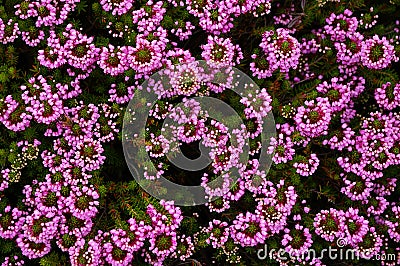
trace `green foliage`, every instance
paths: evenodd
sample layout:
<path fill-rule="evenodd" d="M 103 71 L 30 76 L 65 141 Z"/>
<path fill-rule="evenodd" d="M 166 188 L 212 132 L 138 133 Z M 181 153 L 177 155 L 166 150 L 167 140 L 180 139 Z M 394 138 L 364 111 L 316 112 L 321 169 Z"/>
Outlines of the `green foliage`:
<path fill-rule="evenodd" d="M 0 238 L 0 253 L 4 255 L 3 256 L 10 253 L 10 252 L 14 250 L 15 245 L 13 241 L 7 240 Z M 0 257 L 2 257 L 1 254 Z"/>
<path fill-rule="evenodd" d="M 368 85 L 374 89 L 380 87 L 385 83 L 387 82 L 391 82 L 392 84 L 396 84 L 399 80 L 399 76 L 396 70 L 394 69 L 377 70 L 373 71 L 368 70 L 364 68 L 360 70 Z"/>
<path fill-rule="evenodd" d="M 52 252 L 40 259 L 40 263 L 39 261 L 40 266 L 62 266 L 67 264 L 67 259 L 65 255 L 60 255 L 56 252 Z"/>
<path fill-rule="evenodd" d="M 298 184 L 299 186 L 302 181 L 300 176 L 296 174 L 295 174 L 291 176 L 291 180 L 292 184 L 296 186 L 297 186 Z"/>
<path fill-rule="evenodd" d="M 84 0 L 79 1 L 76 5 L 76 10 L 79 15 L 82 12 L 86 12 L 86 10 L 88 6 L 87 2 Z"/>

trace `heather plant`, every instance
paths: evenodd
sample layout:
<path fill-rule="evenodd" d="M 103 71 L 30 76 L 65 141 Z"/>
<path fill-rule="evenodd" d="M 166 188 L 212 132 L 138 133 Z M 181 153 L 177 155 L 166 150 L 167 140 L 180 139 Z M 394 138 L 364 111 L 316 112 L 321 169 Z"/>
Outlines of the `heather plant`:
<path fill-rule="evenodd" d="M 294 265 L 400 265 L 400 207 L 399 203 L 400 143 L 400 0 L 215 0 L 161 1 L 123 0 L 38 0 L 32 1 L 0 0 L 0 265 Z M 200 204 L 190 203 L 178 204 L 191 194 L 185 190 L 173 193 L 161 185 L 162 178 L 185 187 L 199 186 L 205 192 Z M 171 162 L 180 153 L 193 160 L 205 154 L 208 158 L 206 167 L 199 169 L 181 169 Z M 320 256 L 328 248 L 357 251 L 361 256 L 351 258 Z M 146 125 L 141 132 L 129 135 L 127 124 L 134 127 L 140 122 Z M 134 158 L 127 158 L 125 146 L 127 142 L 138 150 Z M 230 106 L 235 115 L 215 112 L 217 106 Z M 211 103 L 205 108 L 202 96 L 218 99 L 218 104 Z M 154 78 L 157 73 L 168 76 L 169 85 Z M 143 171 L 134 172 L 129 164 L 133 159 Z M 240 84 L 237 77 L 239 71 L 250 78 Z M 277 253 L 279 249 L 296 256 L 283 258 Z M 152 91 L 157 99 L 151 102 L 144 96 Z M 318 257 L 300 256 L 312 249 Z M 261 259 L 259 250 L 266 247 L 268 255 Z M 136 114 L 145 115 L 146 121 L 134 120 Z M 274 125 L 264 123 L 268 118 Z"/>

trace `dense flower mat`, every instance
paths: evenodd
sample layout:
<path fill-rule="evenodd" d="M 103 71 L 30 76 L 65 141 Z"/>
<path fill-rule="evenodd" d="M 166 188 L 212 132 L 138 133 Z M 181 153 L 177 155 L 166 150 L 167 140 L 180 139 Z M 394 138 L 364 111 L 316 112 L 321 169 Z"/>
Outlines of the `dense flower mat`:
<path fill-rule="evenodd" d="M 190 0 L 184 1 L 98 0 L 2 0 L 0 4 L 0 212 L 0 256 L 2 265 L 222 265 L 230 264 L 255 265 L 400 265 L 400 207 L 399 203 L 400 123 L 399 36 L 400 0 L 312 0 L 290 1 L 258 0 Z M 231 94 L 226 80 L 219 84 L 180 81 L 172 91 L 157 87 L 160 98 L 148 116 L 146 136 L 141 152 L 150 155 L 156 171 L 145 174 L 154 183 L 161 175 L 181 185 L 202 185 L 211 199 L 207 204 L 199 206 L 177 206 L 171 201 L 158 200 L 144 191 L 134 179 L 125 162 L 122 144 L 122 127 L 128 102 L 140 93 L 142 83 L 159 70 L 181 63 L 189 63 L 204 60 L 216 67 L 236 67 L 251 77 L 258 86 L 247 86 L 244 95 Z M 167 116 L 177 123 L 175 138 L 186 155 L 195 159 L 199 142 L 210 148 L 211 163 L 205 170 L 192 173 L 169 166 L 166 153 L 174 148 L 161 133 L 162 122 Z M 232 106 L 245 122 L 230 134 L 225 121 L 210 118 L 192 97 L 205 95 L 218 98 Z M 277 131 L 265 148 L 259 136 L 263 129 L 262 119 L 273 115 Z M 318 255 L 327 248 L 356 251 L 362 255 L 358 258 L 336 258 Z M 262 148 L 272 157 L 272 166 L 268 172 L 259 163 Z M 245 146 L 249 148 L 249 160 L 244 165 L 239 159 Z M 208 185 L 221 173 L 224 181 L 218 188 Z M 276 253 L 279 248 L 295 256 L 287 260 Z M 239 169 L 234 183 L 229 171 L 233 168 Z M 299 255 L 312 249 L 318 257 Z M 182 109 L 172 108 L 178 103 L 183 103 Z M 238 140 L 235 146 L 231 141 L 234 134 Z"/>

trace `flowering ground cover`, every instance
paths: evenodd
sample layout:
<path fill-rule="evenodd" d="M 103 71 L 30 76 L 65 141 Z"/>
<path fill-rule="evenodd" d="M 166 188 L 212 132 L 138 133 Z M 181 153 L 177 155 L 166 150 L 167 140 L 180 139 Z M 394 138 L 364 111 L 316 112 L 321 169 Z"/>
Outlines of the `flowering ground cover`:
<path fill-rule="evenodd" d="M 399 201 L 400 149 L 400 0 L 394 0 L 186 0 L 145 1 L 139 0 L 0 0 L 0 261 L 1 265 L 280 265 L 400 265 L 400 205 Z"/>

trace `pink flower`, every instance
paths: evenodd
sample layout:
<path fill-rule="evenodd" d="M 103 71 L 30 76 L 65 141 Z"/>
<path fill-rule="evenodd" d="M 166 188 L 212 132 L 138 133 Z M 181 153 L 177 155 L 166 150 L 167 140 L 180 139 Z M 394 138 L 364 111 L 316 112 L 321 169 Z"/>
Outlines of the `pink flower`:
<path fill-rule="evenodd" d="M 362 65 L 370 69 L 381 69 L 385 68 L 390 65 L 393 61 L 397 61 L 398 59 L 395 54 L 394 50 L 394 46 L 390 44 L 390 41 L 386 39 L 386 37 L 379 38 L 379 35 L 375 35 L 370 39 L 364 41 L 362 45 L 360 54 L 361 60 Z"/>
<path fill-rule="evenodd" d="M 315 100 L 305 101 L 305 106 L 301 106 L 297 109 L 297 113 L 294 119 L 296 123 L 297 128 L 302 135 L 306 137 L 317 137 L 321 135 L 326 135 L 331 119 L 331 107 L 328 98 L 318 98 Z"/>
<path fill-rule="evenodd" d="M 243 55 L 239 46 L 232 43 L 231 39 L 226 38 L 226 39 L 208 35 L 208 42 L 206 45 L 202 45 L 201 47 L 203 51 L 202 54 L 203 59 L 207 61 L 208 64 L 213 65 L 220 67 L 228 66 L 232 66 L 239 63 L 242 58 L 243 60 Z"/>

